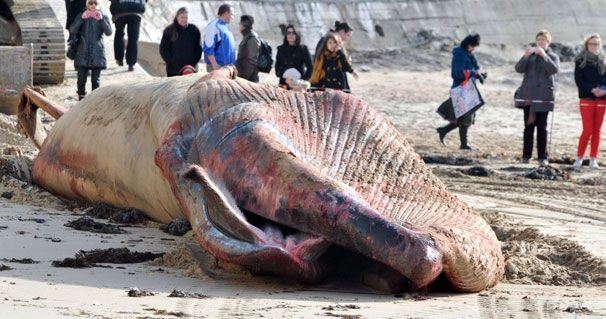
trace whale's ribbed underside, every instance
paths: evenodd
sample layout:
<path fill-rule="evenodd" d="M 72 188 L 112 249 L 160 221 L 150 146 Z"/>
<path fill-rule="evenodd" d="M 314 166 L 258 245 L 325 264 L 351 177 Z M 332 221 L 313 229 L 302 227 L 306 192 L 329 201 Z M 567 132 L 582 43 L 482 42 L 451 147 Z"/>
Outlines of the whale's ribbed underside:
<path fill-rule="evenodd" d="M 189 91 L 183 106 L 183 115 L 193 127 L 201 127 L 209 121 L 220 121 L 228 117 L 232 120 L 244 120 L 263 119 L 272 124 L 290 140 L 299 157 L 322 172 L 354 190 L 368 205 L 395 222 L 418 231 L 429 233 L 441 244 L 446 259 L 444 267 L 447 276 L 455 288 L 467 291 L 477 290 L 494 285 L 501 278 L 503 271 L 503 262 L 499 244 L 494 233 L 482 218 L 478 216 L 464 203 L 448 192 L 442 182 L 435 177 L 405 140 L 401 133 L 379 113 L 354 95 L 337 92 L 325 92 L 312 94 L 287 92 L 275 87 L 258 85 L 244 81 L 214 80 L 196 83 Z M 257 109 L 237 107 L 246 103 L 257 103 Z"/>

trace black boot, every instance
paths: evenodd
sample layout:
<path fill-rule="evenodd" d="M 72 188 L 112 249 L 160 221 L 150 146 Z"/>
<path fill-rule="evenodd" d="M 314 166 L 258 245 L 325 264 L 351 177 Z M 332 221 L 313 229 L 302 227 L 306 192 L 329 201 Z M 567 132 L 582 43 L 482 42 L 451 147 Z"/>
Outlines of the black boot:
<path fill-rule="evenodd" d="M 445 145 L 444 140 L 444 139 L 448 132 L 449 132 L 456 128 L 458 126 L 455 124 L 450 123 L 445 126 L 441 127 L 440 127 L 436 129 L 439 135 L 439 137 L 441 144 Z"/>
<path fill-rule="evenodd" d="M 472 147 L 468 142 L 467 135 L 469 126 L 459 126 L 460 144 L 460 149 L 465 150 L 473 150 L 476 149 Z"/>

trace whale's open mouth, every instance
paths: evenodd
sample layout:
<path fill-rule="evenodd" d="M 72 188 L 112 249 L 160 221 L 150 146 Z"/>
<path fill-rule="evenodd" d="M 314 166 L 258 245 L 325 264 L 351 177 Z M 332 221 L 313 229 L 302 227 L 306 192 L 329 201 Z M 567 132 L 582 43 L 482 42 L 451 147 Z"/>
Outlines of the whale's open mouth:
<path fill-rule="evenodd" d="M 381 290 L 398 291 L 413 287 L 424 287 L 441 273 L 441 262 L 432 245 L 427 245 L 427 238 L 420 234 L 404 229 L 380 219 L 350 210 L 353 215 L 332 226 L 323 225 L 324 219 L 314 221 L 321 230 L 308 227 L 313 222 L 309 219 L 301 221 L 287 217 L 297 215 L 307 219 L 300 211 L 287 214 L 274 214 L 272 219 L 262 216 L 260 212 L 253 212 L 240 207 L 227 189 L 199 166 L 192 166 L 184 175 L 183 192 L 188 192 L 192 201 L 185 206 L 194 208 L 189 213 L 191 222 L 201 246 L 219 259 L 241 265 L 255 273 L 281 275 L 305 283 L 316 283 L 333 274 L 363 282 Z M 325 193 L 319 193 L 322 199 L 328 200 Z M 288 219 L 284 224 L 275 220 Z"/>
<path fill-rule="evenodd" d="M 305 282 L 316 283 L 324 280 L 340 282 L 352 282 L 361 283 L 381 291 L 396 292 L 414 289 L 415 285 L 404 276 L 394 269 L 380 262 L 332 243 L 322 237 L 304 232 L 272 221 L 244 209 L 240 207 L 249 225 L 262 231 L 266 239 L 265 246 L 283 249 L 294 259 L 301 263 L 301 269 L 320 269 L 315 278 L 304 278 L 295 273 L 294 279 Z M 274 264 L 269 258 L 267 261 L 269 269 L 261 270 L 259 273 L 281 273 L 278 269 L 282 265 Z"/>

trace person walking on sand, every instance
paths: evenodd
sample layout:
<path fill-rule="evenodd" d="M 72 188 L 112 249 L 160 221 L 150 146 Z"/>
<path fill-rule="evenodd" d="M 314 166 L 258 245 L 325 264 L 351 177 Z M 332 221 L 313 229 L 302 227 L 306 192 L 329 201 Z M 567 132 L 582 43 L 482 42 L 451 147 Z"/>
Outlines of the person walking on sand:
<path fill-rule="evenodd" d="M 559 57 L 549 48 L 552 38 L 550 32 L 543 30 L 536 34 L 535 39 L 535 46 L 527 49 L 515 66 L 516 72 L 524 74 L 522 85 L 516 92 L 515 99 L 515 106 L 524 109 L 523 153 L 522 158 L 523 163 L 529 163 L 532 156 L 532 152 L 535 126 L 537 130 L 537 153 L 539 161 L 541 165 L 548 165 L 547 142 L 548 138 L 547 125 L 549 112 L 554 110 L 555 92 L 555 76 L 559 69 Z"/>
<path fill-rule="evenodd" d="M 298 70 L 299 77 L 294 80 L 309 80 L 312 74 L 313 67 L 309 51 L 307 46 L 301 44 L 301 37 L 298 33 L 293 25 L 289 24 L 286 28 L 282 45 L 278 46 L 275 67 L 275 72 L 279 79 L 279 86 L 286 88 L 290 88 L 290 85 L 287 84 L 287 80 L 284 76 L 285 71 L 292 68 Z"/>
<path fill-rule="evenodd" d="M 254 18 L 249 15 L 242 15 L 240 21 L 239 27 L 243 38 L 238 48 L 236 63 L 235 65 L 238 72 L 238 76 L 252 82 L 259 82 L 259 78 L 257 64 L 261 44 L 258 34 L 253 30 Z"/>
<path fill-rule="evenodd" d="M 579 106 L 582 119 L 583 130 L 578 142 L 577 157 L 572 167 L 579 169 L 582 165 L 584 155 L 588 144 L 591 139 L 590 158 L 590 167 L 594 169 L 599 169 L 597 158 L 599 149 L 601 129 L 606 108 L 606 88 L 603 86 L 606 81 L 605 77 L 606 69 L 604 56 L 602 52 L 602 44 L 600 34 L 594 33 L 586 37 L 584 41 L 584 50 L 575 57 L 575 65 L 574 74 L 580 100 Z"/>
<path fill-rule="evenodd" d="M 218 10 L 218 17 L 210 22 L 209 22 L 204 31 L 204 44 L 203 48 L 204 54 L 204 60 L 206 64 L 206 68 L 208 72 L 218 69 L 223 66 L 235 64 L 236 58 L 235 39 L 228 27 L 229 23 L 233 20 L 235 12 L 232 6 L 228 4 L 222 4 Z"/>
<path fill-rule="evenodd" d="M 320 54 L 316 58 L 314 62 L 313 70 L 310 81 L 311 85 L 317 89 L 330 89 L 345 90 L 349 91 L 350 88 L 346 79 L 346 72 L 352 73 L 354 78 L 358 79 L 358 73 L 354 70 L 340 39 L 336 33 L 330 33 L 326 35 L 326 40 Z"/>
<path fill-rule="evenodd" d="M 201 44 L 201 34 L 198 28 L 193 24 L 188 24 L 188 10 L 184 7 L 180 7 L 177 11 L 172 23 L 164 30 L 159 49 L 162 58 L 165 62 L 167 75 L 169 77 L 181 75 L 192 69 L 197 72 L 197 65 L 201 58 L 202 51 Z"/>
<path fill-rule="evenodd" d="M 465 37 L 462 41 L 459 46 L 455 47 L 452 52 L 451 75 L 453 82 L 451 88 L 457 87 L 466 81 L 478 79 L 482 84 L 487 74 L 482 72 L 473 52 L 480 44 L 480 34 L 474 33 Z M 442 127 L 436 128 L 439 135 L 440 142 L 444 145 L 444 139 L 448 133 L 458 127 L 459 128 L 460 146 L 459 148 L 463 150 L 471 150 L 475 149 L 468 143 L 468 128 L 475 122 L 475 111 L 469 112 L 459 118 L 455 118 L 451 103 L 449 112 L 453 113 L 447 116 L 450 123 Z"/>
<path fill-rule="evenodd" d="M 103 43 L 103 34 L 108 36 L 112 34 L 112 30 L 108 16 L 104 14 L 97 8 L 98 4 L 98 0 L 88 0 L 85 11 L 76 17 L 70 28 L 71 34 L 77 34 L 80 38 L 78 43 L 74 60 L 74 66 L 77 71 L 77 90 L 79 101 L 86 95 L 85 88 L 89 71 L 91 74 L 92 91 L 100 86 L 100 78 L 101 70 L 106 68 L 106 60 Z"/>
<path fill-rule="evenodd" d="M 138 56 L 138 41 L 142 16 L 144 13 L 147 0 L 111 0 L 110 11 L 116 28 L 116 32 L 114 38 L 114 55 L 116 62 L 119 66 L 123 65 L 124 56 L 127 62 L 129 71 L 134 71 L 134 66 L 137 62 Z M 127 33 L 128 39 L 126 47 L 124 45 L 124 30 L 128 25 Z"/>

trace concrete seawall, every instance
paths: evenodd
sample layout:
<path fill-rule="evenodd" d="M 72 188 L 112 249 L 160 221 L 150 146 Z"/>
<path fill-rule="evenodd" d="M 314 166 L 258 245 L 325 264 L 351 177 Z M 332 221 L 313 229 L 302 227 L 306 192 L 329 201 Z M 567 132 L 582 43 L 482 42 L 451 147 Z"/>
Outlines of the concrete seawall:
<path fill-rule="evenodd" d="M 555 42 L 579 43 L 585 34 L 606 31 L 606 20 L 602 14 L 606 8 L 606 3 L 602 0 L 571 1 L 567 0 L 536 1 L 516 0 L 456 0 L 330 1 L 265 0 L 261 1 L 228 1 L 236 8 L 236 18 L 245 13 L 256 17 L 255 29 L 274 46 L 281 42 L 280 24 L 293 23 L 304 36 L 304 42 L 313 48 L 320 36 L 330 28 L 335 20 L 345 20 L 352 24 L 356 31 L 350 45 L 351 49 L 362 51 L 377 49 L 395 49 L 408 47 L 424 40 L 418 36 L 419 31 L 426 30 L 438 35 L 459 39 L 471 31 L 481 32 L 484 43 L 501 44 L 518 44 L 530 42 L 538 29 L 546 28 L 553 33 Z M 144 24 L 144 41 L 159 42 L 162 29 L 170 23 L 176 10 L 183 5 L 189 8 L 191 22 L 202 28 L 215 17 L 218 6 L 224 1 L 170 1 L 150 0 Z M 237 34 L 237 23 L 231 23 L 232 30 Z"/>
<path fill-rule="evenodd" d="M 545 28 L 552 32 L 554 42 L 580 46 L 584 35 L 594 32 L 606 32 L 606 19 L 600 15 L 606 7 L 604 0 L 585 0 L 581 1 L 559 0 L 544 1 L 508 0 L 405 0 L 379 1 L 339 0 L 327 1 L 264 0 L 260 1 L 226 1 L 235 7 L 236 19 L 230 25 L 238 43 L 241 38 L 237 23 L 241 14 L 251 14 L 255 19 L 255 30 L 275 48 L 282 43 L 281 25 L 294 24 L 303 36 L 303 42 L 313 51 L 318 40 L 333 25 L 335 20 L 348 21 L 355 29 L 354 34 L 347 47 L 353 51 L 366 51 L 404 49 L 428 42 L 433 37 L 446 39 L 448 43 L 457 42 L 473 30 L 482 34 L 483 44 L 494 44 L 493 48 L 503 55 L 501 44 L 514 49 L 516 58 L 521 45 L 532 42 L 537 31 Z M 148 51 L 140 50 L 140 62 L 150 74 L 158 76 L 164 75 L 163 61 L 159 57 L 157 45 L 161 39 L 162 31 L 171 22 L 178 8 L 184 6 L 190 10 L 190 23 L 194 23 L 203 31 L 207 23 L 216 17 L 217 9 L 224 1 L 205 1 L 185 0 L 171 1 L 149 0 L 141 31 L 141 39 Z"/>

